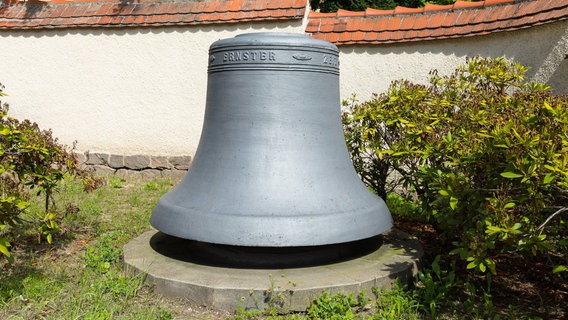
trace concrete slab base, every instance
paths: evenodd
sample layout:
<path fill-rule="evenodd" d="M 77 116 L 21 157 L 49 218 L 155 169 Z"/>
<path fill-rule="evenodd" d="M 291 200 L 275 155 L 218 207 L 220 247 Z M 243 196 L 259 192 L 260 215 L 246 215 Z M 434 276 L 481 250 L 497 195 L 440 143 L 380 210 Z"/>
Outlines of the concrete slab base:
<path fill-rule="evenodd" d="M 145 274 L 147 282 L 155 286 L 155 291 L 166 296 L 185 298 L 191 303 L 220 310 L 234 311 L 239 308 L 263 310 L 267 308 L 276 308 L 281 311 L 304 311 L 314 299 L 318 298 L 324 290 L 331 294 L 340 292 L 356 294 L 365 289 L 369 294 L 373 288 L 389 288 L 398 279 L 405 282 L 416 276 L 423 251 L 418 241 L 404 233 L 394 229 L 381 236 L 381 245 L 364 252 L 359 256 L 315 266 L 276 268 L 272 266 L 254 266 L 249 268 L 241 267 L 237 268 L 217 263 L 206 263 L 201 259 L 178 259 L 169 251 L 163 254 L 157 244 L 167 240 L 163 234 L 155 230 L 148 231 L 129 242 L 124 248 L 124 260 L 126 273 L 132 275 Z M 168 246 L 184 250 L 188 250 L 182 242 L 174 239 Z M 201 252 L 201 256 L 208 255 Z"/>

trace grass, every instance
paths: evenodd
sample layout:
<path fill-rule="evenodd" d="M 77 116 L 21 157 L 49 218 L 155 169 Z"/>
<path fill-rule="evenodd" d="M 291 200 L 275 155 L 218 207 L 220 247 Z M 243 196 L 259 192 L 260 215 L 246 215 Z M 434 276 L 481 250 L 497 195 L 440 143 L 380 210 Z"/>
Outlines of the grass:
<path fill-rule="evenodd" d="M 483 319 L 536 319 L 540 318 L 561 319 L 565 313 L 566 306 L 561 305 L 563 286 L 552 287 L 552 294 L 537 286 L 544 278 L 535 279 L 519 277 L 519 272 L 510 272 L 519 279 L 512 282 L 506 276 L 489 288 L 484 287 L 482 279 L 457 277 L 459 268 L 440 260 L 436 234 L 425 221 L 416 218 L 418 208 L 398 197 L 389 197 L 387 202 L 397 222 L 397 227 L 420 237 L 429 257 L 413 288 L 396 285 L 390 290 L 377 290 L 357 296 L 342 294 L 333 295 L 323 294 L 303 313 L 280 315 L 277 309 L 261 310 L 240 310 L 231 314 L 207 309 L 182 300 L 166 298 L 154 293 L 141 276 L 127 277 L 123 275 L 122 248 L 130 239 L 150 229 L 149 218 L 158 198 L 179 182 L 180 178 L 149 178 L 133 176 L 108 176 L 102 187 L 89 194 L 83 193 L 81 184 L 68 180 L 62 185 L 56 199 L 60 211 L 64 212 L 59 223 L 63 232 L 55 236 L 52 246 L 37 240 L 37 231 L 25 223 L 13 252 L 16 259 L 12 265 L 0 260 L 0 319 L 267 319 L 297 320 L 310 319 Z M 500 294 L 507 285 L 513 290 L 518 287 L 515 295 Z M 537 288 L 533 294 L 527 286 L 528 281 Z M 33 210 L 41 210 L 41 202 L 39 198 Z M 517 297 L 526 298 L 526 302 L 520 301 Z"/>
<path fill-rule="evenodd" d="M 121 257 L 123 245 L 134 236 L 150 228 L 148 221 L 151 211 L 159 197 L 174 186 L 172 179 L 147 179 L 132 176 L 119 179 L 114 176 L 101 188 L 89 194 L 83 193 L 81 185 L 72 181 L 66 181 L 61 188 L 55 203 L 66 206 L 66 213 L 60 222 L 62 233 L 54 238 L 54 245 L 38 243 L 33 229 L 23 232 L 25 239 L 14 251 L 16 262 L 11 265 L 2 265 L 2 276 L 0 280 L 0 319 L 173 319 L 173 313 L 164 307 L 164 299 L 152 293 L 151 288 L 145 285 L 142 277 L 131 278 L 123 276 Z M 32 210 L 40 210 L 38 201 L 38 207 Z"/>

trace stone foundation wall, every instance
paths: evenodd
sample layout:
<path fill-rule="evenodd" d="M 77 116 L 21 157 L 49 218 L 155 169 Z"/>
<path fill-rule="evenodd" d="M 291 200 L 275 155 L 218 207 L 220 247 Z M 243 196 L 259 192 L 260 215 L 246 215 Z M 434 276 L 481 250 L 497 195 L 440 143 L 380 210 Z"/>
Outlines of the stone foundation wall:
<path fill-rule="evenodd" d="M 104 174 L 134 174 L 139 173 L 148 176 L 155 176 L 168 175 L 183 176 L 189 168 L 192 160 L 192 156 L 162 156 L 140 155 L 123 155 L 103 153 L 96 153 L 87 152 L 83 153 L 75 153 L 80 166 L 92 167 L 97 173 Z"/>

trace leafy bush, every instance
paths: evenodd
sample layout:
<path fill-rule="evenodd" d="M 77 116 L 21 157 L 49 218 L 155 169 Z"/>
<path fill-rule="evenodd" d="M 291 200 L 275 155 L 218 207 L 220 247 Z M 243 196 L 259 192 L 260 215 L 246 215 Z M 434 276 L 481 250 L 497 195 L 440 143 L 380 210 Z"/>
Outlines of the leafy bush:
<path fill-rule="evenodd" d="M 347 110 L 343 117 L 347 143 L 357 170 L 365 182 L 381 196 L 390 191 L 388 177 L 393 169 L 397 174 L 393 182 L 400 182 L 421 202 L 423 215 L 456 247 L 453 252 L 465 260 L 467 269 L 496 272 L 495 257 L 504 252 L 519 254 L 525 257 L 545 253 L 557 264 L 555 271 L 564 271 L 567 263 L 568 205 L 568 96 L 553 96 L 548 85 L 524 82 L 525 66 L 499 58 L 489 59 L 475 57 L 470 59 L 449 76 L 441 76 L 433 70 L 428 85 L 415 84 L 408 81 L 395 81 L 385 94 L 376 95 L 369 101 L 362 103 L 353 100 L 346 104 Z"/>
<path fill-rule="evenodd" d="M 53 138 L 51 130 L 41 130 L 38 125 L 27 120 L 21 121 L 8 116 L 8 104 L 0 102 L 0 229 L 0 252 L 10 261 L 14 260 L 9 249 L 11 245 L 10 237 L 14 238 L 15 227 L 23 223 L 22 213 L 29 208 L 29 194 L 33 191 L 45 198 L 44 210 L 35 212 L 38 235 L 43 236 L 51 243 L 53 233 L 60 231 L 57 221 L 58 213 L 53 196 L 59 184 L 64 178 L 67 173 L 82 177 L 86 191 L 96 187 L 100 182 L 89 172 L 78 168 L 76 159 L 72 153 L 59 144 L 57 139 Z M 0 96 L 6 95 L 3 91 L 4 86 L 0 85 Z"/>

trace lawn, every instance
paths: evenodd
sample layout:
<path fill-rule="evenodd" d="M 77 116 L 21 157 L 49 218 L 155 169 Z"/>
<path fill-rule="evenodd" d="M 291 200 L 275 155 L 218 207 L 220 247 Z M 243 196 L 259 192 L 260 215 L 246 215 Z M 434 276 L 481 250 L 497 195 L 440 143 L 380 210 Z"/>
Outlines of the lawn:
<path fill-rule="evenodd" d="M 154 204 L 161 195 L 171 189 L 179 179 L 171 178 L 152 179 L 133 175 L 126 177 L 109 176 L 102 187 L 89 194 L 84 193 L 79 183 L 67 180 L 62 185 L 56 201 L 59 206 L 65 206 L 66 213 L 60 222 L 62 233 L 55 237 L 53 245 L 38 243 L 37 236 L 33 229 L 24 233 L 26 238 L 22 245 L 12 250 L 16 260 L 14 264 L 3 264 L 0 285 L 0 319 L 173 319 L 175 315 L 184 318 L 193 313 L 191 308 L 173 300 L 167 300 L 152 293 L 151 288 L 145 285 L 142 277 L 129 278 L 124 276 L 121 258 L 123 245 L 134 236 L 149 229 L 149 217 Z"/>
<path fill-rule="evenodd" d="M 16 261 L 12 264 L 1 261 L 0 294 L 0 319 L 278 319 L 407 319 L 436 318 L 456 319 L 492 318 L 513 319 L 526 318 L 561 319 L 567 315 L 566 301 L 568 286 L 560 276 L 547 273 L 538 264 L 524 265 L 513 257 L 502 257 L 509 260 L 507 268 L 498 274 L 489 288 L 485 285 L 486 279 L 462 272 L 459 265 L 453 271 L 448 265 L 440 270 L 436 267 L 448 263 L 433 258 L 444 249 L 437 246 L 438 235 L 428 224 L 412 219 L 412 206 L 395 197 L 388 200 L 398 227 L 418 237 L 422 242 L 427 253 L 425 270 L 413 288 L 396 287 L 390 291 L 378 291 L 355 297 L 348 294 L 336 296 L 323 295 L 304 313 L 278 316 L 274 310 L 255 311 L 241 310 L 235 313 L 219 312 L 178 299 L 167 298 L 154 293 L 141 276 L 132 278 L 124 276 L 121 258 L 123 245 L 136 236 L 150 229 L 149 221 L 150 213 L 159 197 L 179 182 L 181 177 L 150 178 L 139 175 L 117 176 L 106 176 L 103 186 L 90 193 L 83 193 L 81 184 L 66 179 L 59 189 L 56 200 L 59 210 L 66 212 L 59 221 L 62 232 L 54 237 L 53 245 L 38 241 L 38 234 L 29 224 L 23 223 L 22 238 L 12 252 Z M 41 210 L 39 198 L 35 208 Z"/>

